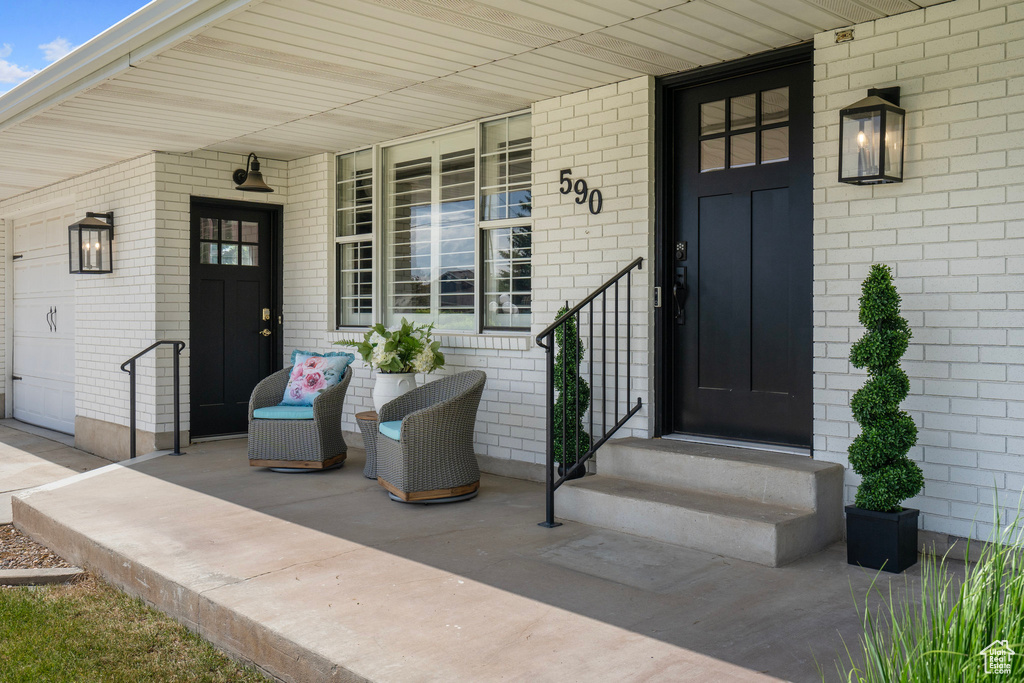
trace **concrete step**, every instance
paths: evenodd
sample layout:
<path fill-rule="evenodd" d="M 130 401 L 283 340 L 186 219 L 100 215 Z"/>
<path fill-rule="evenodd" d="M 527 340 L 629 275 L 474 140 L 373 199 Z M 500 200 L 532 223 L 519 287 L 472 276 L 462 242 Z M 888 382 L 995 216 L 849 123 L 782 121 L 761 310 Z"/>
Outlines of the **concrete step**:
<path fill-rule="evenodd" d="M 843 466 L 820 462 L 804 456 L 659 439 L 626 438 L 607 442 L 597 454 L 597 475 L 565 483 L 556 493 L 556 516 L 670 543 L 777 567 L 819 550 L 841 539 L 843 523 Z"/>
<path fill-rule="evenodd" d="M 815 511 L 705 492 L 665 487 L 598 474 L 566 483 L 556 491 L 556 516 L 592 525 L 645 537 L 664 542 L 775 567 L 780 566 L 816 551 L 838 539 L 839 535 L 820 528 L 821 519 Z"/>
<path fill-rule="evenodd" d="M 597 453 L 597 474 L 609 476 L 671 488 L 680 488 L 811 510 L 821 509 L 825 505 L 836 508 L 841 516 L 843 466 L 816 461 L 806 456 L 661 439 L 624 438 L 609 441 Z"/>

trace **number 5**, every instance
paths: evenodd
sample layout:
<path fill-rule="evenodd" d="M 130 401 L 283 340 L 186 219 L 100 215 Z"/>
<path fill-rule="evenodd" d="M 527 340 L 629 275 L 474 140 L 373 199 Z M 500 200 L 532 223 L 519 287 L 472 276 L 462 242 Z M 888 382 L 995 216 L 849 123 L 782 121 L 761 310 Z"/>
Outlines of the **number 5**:
<path fill-rule="evenodd" d="M 560 185 L 561 183 L 560 192 L 562 194 L 568 194 L 572 189 L 572 182 L 570 177 L 571 173 L 571 169 L 563 169 L 560 173 Z"/>

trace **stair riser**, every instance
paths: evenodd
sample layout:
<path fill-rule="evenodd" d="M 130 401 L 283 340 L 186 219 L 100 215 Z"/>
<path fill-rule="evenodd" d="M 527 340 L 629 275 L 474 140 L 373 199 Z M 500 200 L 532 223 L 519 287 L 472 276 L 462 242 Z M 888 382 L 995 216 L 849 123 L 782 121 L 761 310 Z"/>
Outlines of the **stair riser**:
<path fill-rule="evenodd" d="M 767 465 L 622 446 L 611 442 L 600 449 L 597 458 L 597 474 L 673 488 L 681 488 L 721 494 L 750 500 L 811 510 L 818 508 L 819 491 L 835 489 L 835 482 L 830 481 L 838 477 L 840 492 L 842 471 L 828 469 L 815 472 L 800 472 Z"/>
<path fill-rule="evenodd" d="M 663 542 L 774 567 L 780 566 L 824 547 L 838 537 L 836 529 L 819 529 L 820 519 L 809 513 L 779 524 L 764 523 L 692 510 L 682 507 L 611 495 L 570 486 L 562 486 L 556 494 L 556 516 L 561 518 L 654 539 Z"/>

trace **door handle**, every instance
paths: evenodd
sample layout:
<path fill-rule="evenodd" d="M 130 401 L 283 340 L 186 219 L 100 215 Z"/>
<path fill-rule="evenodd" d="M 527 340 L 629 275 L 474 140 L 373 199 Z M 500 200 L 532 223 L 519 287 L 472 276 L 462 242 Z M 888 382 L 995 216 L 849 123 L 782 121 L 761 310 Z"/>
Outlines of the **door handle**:
<path fill-rule="evenodd" d="M 676 322 L 681 325 L 685 324 L 685 303 L 688 296 L 689 290 L 687 283 L 687 268 L 684 266 L 677 270 L 676 278 L 672 289 L 676 312 L 675 313 Z"/>
<path fill-rule="evenodd" d="M 270 329 L 265 328 L 258 333 L 265 337 L 269 337 L 272 333 Z"/>
<path fill-rule="evenodd" d="M 56 317 L 57 311 L 57 306 L 53 306 L 51 318 L 53 326 L 53 332 L 56 333 L 57 331 Z"/>
<path fill-rule="evenodd" d="M 46 320 L 50 331 L 53 332 L 55 331 L 55 325 L 52 320 L 52 316 L 54 312 L 54 307 L 51 306 L 46 315 Z"/>

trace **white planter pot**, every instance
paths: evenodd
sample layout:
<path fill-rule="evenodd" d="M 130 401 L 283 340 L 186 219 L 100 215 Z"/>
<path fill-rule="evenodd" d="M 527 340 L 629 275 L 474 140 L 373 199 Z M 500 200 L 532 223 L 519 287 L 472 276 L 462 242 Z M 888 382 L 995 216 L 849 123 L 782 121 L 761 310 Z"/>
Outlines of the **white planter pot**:
<path fill-rule="evenodd" d="M 409 391 L 417 386 L 415 373 L 382 373 L 378 371 L 372 395 L 374 408 L 378 413 L 383 405 Z"/>

